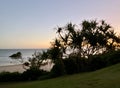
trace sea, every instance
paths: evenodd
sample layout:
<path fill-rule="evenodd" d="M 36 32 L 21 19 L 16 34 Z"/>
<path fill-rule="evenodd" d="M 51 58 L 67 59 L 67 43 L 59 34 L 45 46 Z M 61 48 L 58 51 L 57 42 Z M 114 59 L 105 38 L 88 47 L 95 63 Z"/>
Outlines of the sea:
<path fill-rule="evenodd" d="M 21 64 L 22 64 L 20 60 L 10 58 L 9 55 L 10 57 L 13 53 L 14 54 L 18 52 L 21 52 L 22 54 L 23 61 L 27 61 L 29 57 L 33 57 L 31 56 L 36 52 L 41 52 L 46 50 L 48 49 L 0 49 L 0 66 L 16 65 Z"/>

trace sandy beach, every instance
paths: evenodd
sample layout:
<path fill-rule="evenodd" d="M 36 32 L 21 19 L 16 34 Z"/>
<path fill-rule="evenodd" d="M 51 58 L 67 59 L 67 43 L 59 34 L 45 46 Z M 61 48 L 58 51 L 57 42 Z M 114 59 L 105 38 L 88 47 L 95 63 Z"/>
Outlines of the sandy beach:
<path fill-rule="evenodd" d="M 21 73 L 25 71 L 25 69 L 24 69 L 22 64 L 18 65 L 12 65 L 4 66 L 0 66 L 0 72 L 20 72 Z M 48 71 L 50 71 L 53 66 L 53 64 L 49 64 L 45 66 L 40 67 L 42 68 L 41 69 Z"/>
<path fill-rule="evenodd" d="M 9 65 L 7 66 L 0 66 L 0 72 L 5 72 L 3 71 L 8 72 L 20 72 L 20 73 L 26 70 L 22 68 L 24 67 L 21 65 Z"/>

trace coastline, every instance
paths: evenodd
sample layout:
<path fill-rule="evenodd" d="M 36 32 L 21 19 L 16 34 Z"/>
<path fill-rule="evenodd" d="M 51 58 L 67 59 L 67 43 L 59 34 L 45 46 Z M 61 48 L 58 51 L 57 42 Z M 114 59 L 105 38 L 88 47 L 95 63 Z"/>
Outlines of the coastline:
<path fill-rule="evenodd" d="M 0 73 L 3 72 L 17 72 L 21 73 L 25 71 L 25 69 L 24 69 L 22 64 L 17 64 L 19 65 L 10 65 L 4 66 L 0 66 Z M 49 64 L 51 63 L 47 64 L 46 66 L 42 66 L 39 68 L 47 71 L 50 71 L 52 68 L 54 64 Z"/>
<path fill-rule="evenodd" d="M 20 72 L 21 73 L 25 71 L 25 70 L 22 65 L 23 64 L 19 64 L 17 65 L 10 65 L 4 66 L 0 66 L 0 72 Z"/>

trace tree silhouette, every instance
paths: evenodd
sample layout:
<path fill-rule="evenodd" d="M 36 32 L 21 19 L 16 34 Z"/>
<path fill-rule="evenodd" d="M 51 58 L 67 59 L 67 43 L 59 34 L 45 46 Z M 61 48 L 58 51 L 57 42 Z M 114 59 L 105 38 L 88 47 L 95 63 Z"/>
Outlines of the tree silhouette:
<path fill-rule="evenodd" d="M 42 53 L 40 52 L 36 52 L 31 56 L 33 57 L 29 57 L 28 61 L 23 63 L 23 65 L 24 69 L 28 70 L 29 69 L 33 69 L 40 70 L 40 67 L 46 65 L 48 63 L 44 61 L 48 59 L 48 57 L 47 52 L 43 51 Z"/>
<path fill-rule="evenodd" d="M 68 51 L 72 53 L 77 53 L 76 55 L 80 57 L 86 57 L 88 58 L 92 56 L 93 55 L 99 54 L 101 53 L 108 52 L 110 50 L 114 50 L 119 47 L 116 45 L 120 45 L 117 43 L 120 43 L 120 37 L 116 36 L 115 32 L 113 31 L 112 27 L 103 20 L 100 22 L 95 21 L 97 20 L 88 21 L 84 20 L 86 21 L 83 21 L 80 28 L 76 27 L 77 26 L 71 23 L 69 23 L 64 27 L 59 27 L 57 28 L 57 32 L 56 32 L 58 36 L 54 42 L 54 47 L 57 47 L 62 50 L 60 51 L 65 51 L 61 53 L 64 55 L 67 54 Z"/>

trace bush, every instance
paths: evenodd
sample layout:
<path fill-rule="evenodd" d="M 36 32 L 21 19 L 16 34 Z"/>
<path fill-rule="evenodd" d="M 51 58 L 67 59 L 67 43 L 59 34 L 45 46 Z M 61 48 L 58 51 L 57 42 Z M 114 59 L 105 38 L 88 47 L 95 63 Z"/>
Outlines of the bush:
<path fill-rule="evenodd" d="M 17 81 L 21 81 L 22 80 L 21 77 L 21 73 L 15 72 L 12 73 L 8 72 L 4 72 L 0 73 L 0 82 L 8 82 Z"/>
<path fill-rule="evenodd" d="M 62 60 L 59 59 L 55 61 L 55 64 L 52 69 L 51 72 L 52 77 L 62 76 L 62 75 L 66 74 L 65 68 L 64 64 Z"/>
<path fill-rule="evenodd" d="M 115 51 L 115 50 L 101 54 L 97 55 L 94 55 L 89 58 L 78 58 L 78 56 L 72 56 L 63 60 L 64 61 L 65 69 L 67 73 L 68 74 L 72 74 L 80 72 L 84 72 L 93 71 L 106 67 L 114 64 L 120 63 L 120 50 Z"/>
<path fill-rule="evenodd" d="M 96 55 L 92 57 L 90 63 L 89 62 L 89 67 L 90 71 L 94 71 L 95 70 L 100 69 L 107 66 L 107 62 L 106 58 L 103 58 L 105 57 L 100 55 Z"/>
<path fill-rule="evenodd" d="M 34 68 L 30 68 L 32 69 L 29 69 L 22 73 L 24 74 L 22 74 L 23 80 L 35 80 L 40 79 L 38 78 L 46 73 L 48 72 L 45 72 L 45 71 Z"/>
<path fill-rule="evenodd" d="M 73 74 L 78 72 L 78 64 L 76 62 L 75 58 L 70 59 L 72 58 L 68 58 L 64 60 L 62 61 L 64 61 L 65 69 L 67 74 Z"/>
<path fill-rule="evenodd" d="M 26 81 L 37 80 L 37 79 L 41 80 L 49 78 L 48 75 L 49 77 L 48 73 L 50 73 L 42 70 L 34 69 L 30 69 L 26 70 L 26 71 L 22 73 L 14 72 L 12 73 L 8 72 L 4 72 L 0 73 L 0 82 L 11 82 L 22 81 Z"/>
<path fill-rule="evenodd" d="M 113 65 L 119 63 L 120 63 L 120 50 L 115 51 L 114 49 L 113 51 L 112 51 L 99 55 L 92 56 L 90 63 L 89 62 L 90 66 L 89 64 L 91 70 L 93 71 L 94 70 L 100 69 L 105 67 L 108 66 Z"/>
<path fill-rule="evenodd" d="M 120 62 L 120 50 L 116 50 L 118 51 L 112 51 L 107 54 L 107 61 L 108 63 L 106 64 L 111 65 L 116 64 Z"/>

